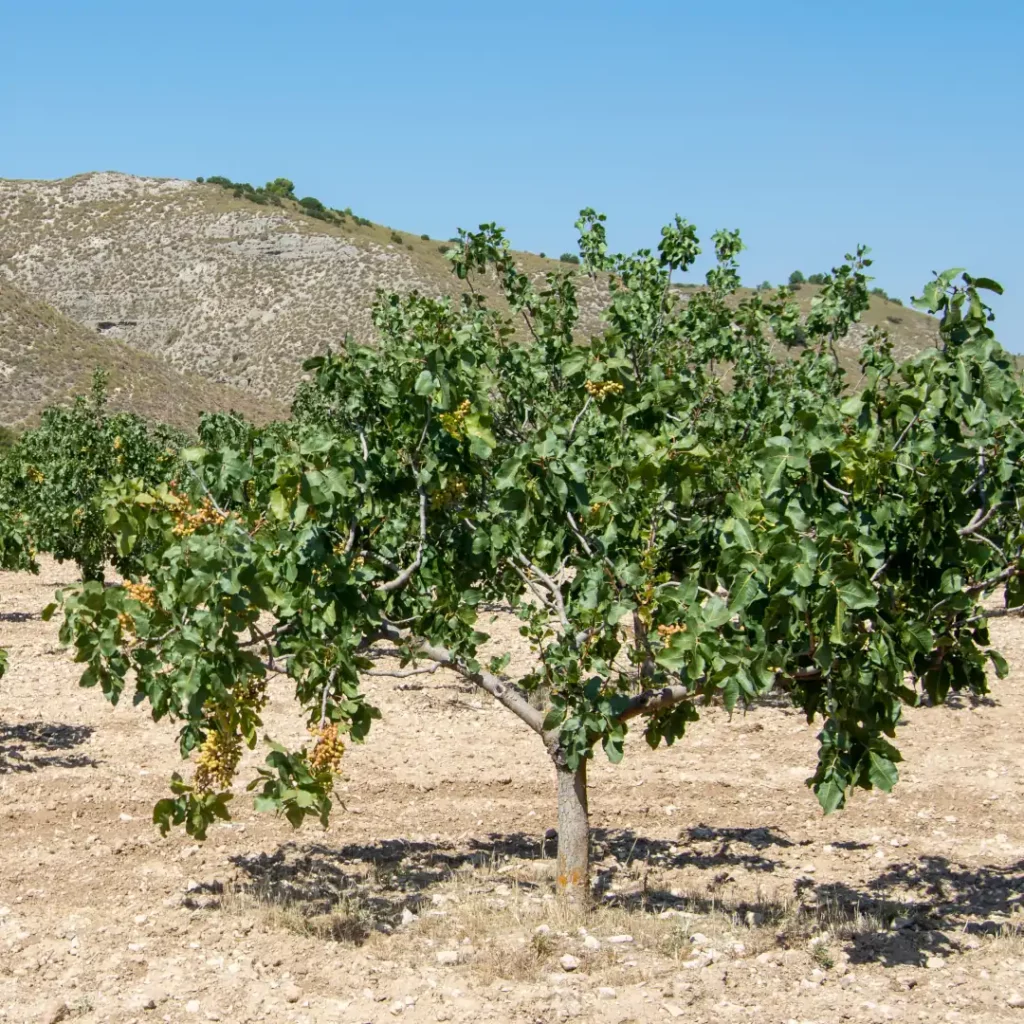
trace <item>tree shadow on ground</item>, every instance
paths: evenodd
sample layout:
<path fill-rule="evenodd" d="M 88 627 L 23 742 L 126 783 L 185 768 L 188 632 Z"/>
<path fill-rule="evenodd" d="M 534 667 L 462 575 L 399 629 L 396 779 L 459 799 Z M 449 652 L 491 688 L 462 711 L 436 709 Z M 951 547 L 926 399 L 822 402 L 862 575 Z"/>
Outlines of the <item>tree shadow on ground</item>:
<path fill-rule="evenodd" d="M 0 774 L 37 771 L 52 767 L 61 768 L 94 767 L 97 762 L 92 758 L 82 754 L 68 752 L 88 741 L 95 730 L 89 726 L 37 721 L 17 724 L 0 723 Z"/>
<path fill-rule="evenodd" d="M 852 963 L 881 962 L 888 965 L 924 965 L 930 956 L 943 956 L 977 946 L 981 937 L 1015 936 L 1022 933 L 1021 909 L 1024 890 L 1024 859 L 1009 865 L 966 866 L 939 856 L 925 856 L 916 861 L 894 864 L 861 887 L 836 882 L 814 886 L 814 894 L 826 917 L 844 915 L 850 920 L 859 919 L 873 926 L 854 929 L 848 938 Z"/>
<path fill-rule="evenodd" d="M 773 871 L 780 865 L 771 852 L 800 845 L 774 829 L 712 828 L 701 824 L 674 842 L 641 836 L 629 830 L 595 830 L 595 898 L 602 904 L 645 914 L 722 914 L 732 917 L 738 930 L 752 925 L 772 930 L 778 946 L 804 946 L 809 938 L 827 931 L 848 952 L 851 963 L 923 967 L 930 957 L 942 956 L 975 946 L 983 935 L 1018 934 L 1014 913 L 1024 898 L 1024 860 L 1008 866 L 965 867 L 938 856 L 893 865 L 863 884 L 817 883 L 811 878 L 797 878 L 792 897 L 732 896 L 731 870 Z M 359 943 L 375 931 L 391 931 L 401 923 L 404 910 L 421 915 L 442 899 L 442 886 L 463 871 L 476 888 L 514 883 L 522 894 L 536 896 L 551 891 L 549 874 L 515 871 L 516 862 L 545 860 L 554 855 L 556 841 L 515 832 L 452 843 L 395 839 L 339 845 L 286 843 L 271 854 L 241 855 L 231 859 L 241 877 L 234 890 L 265 906 L 289 909 L 305 921 L 334 921 L 316 933 Z M 656 877 L 659 868 L 697 867 L 705 877 L 683 894 L 648 885 L 648 873 Z M 209 892 L 221 893 L 223 883 L 213 882 Z"/>

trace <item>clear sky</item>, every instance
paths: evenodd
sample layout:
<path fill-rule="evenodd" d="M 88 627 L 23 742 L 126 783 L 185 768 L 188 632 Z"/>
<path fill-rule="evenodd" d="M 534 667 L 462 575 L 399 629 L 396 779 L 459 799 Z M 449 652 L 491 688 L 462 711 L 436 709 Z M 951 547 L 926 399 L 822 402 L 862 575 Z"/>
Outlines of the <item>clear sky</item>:
<path fill-rule="evenodd" d="M 621 250 L 656 244 L 659 226 L 678 212 L 697 224 L 704 239 L 718 227 L 740 228 L 748 248 L 741 265 L 745 284 L 830 268 L 860 241 L 873 246 L 877 284 L 906 301 L 933 271 L 957 265 L 1002 281 L 1008 294 L 995 302 L 1000 338 L 1013 351 L 1024 351 L 1024 198 L 1024 0 L 972 4 L 939 0 L 690 3 L 680 0 L 493 2 L 262 3 L 39 2 L 0 0 L 0 177 L 54 178 L 100 168 L 179 178 L 215 174 L 260 183 L 282 174 L 296 181 L 297 191 L 406 231 L 446 238 L 455 229 L 497 219 L 517 247 L 555 254 L 574 247 L 573 220 L 586 204 L 608 212 L 612 245 Z"/>

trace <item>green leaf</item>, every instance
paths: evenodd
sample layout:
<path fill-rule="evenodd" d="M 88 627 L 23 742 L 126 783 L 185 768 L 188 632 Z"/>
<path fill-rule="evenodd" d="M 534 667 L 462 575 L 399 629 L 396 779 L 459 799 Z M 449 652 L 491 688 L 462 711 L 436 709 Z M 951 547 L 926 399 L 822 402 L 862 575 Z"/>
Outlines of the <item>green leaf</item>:
<path fill-rule="evenodd" d="M 876 607 L 878 602 L 878 594 L 867 580 L 855 577 L 849 577 L 835 582 L 836 589 L 844 604 L 851 610 L 857 610 Z"/>
<path fill-rule="evenodd" d="M 425 369 L 418 375 L 414 385 L 414 390 L 417 395 L 425 397 L 433 394 L 436 387 L 435 380 L 433 376 L 429 370 Z"/>
<path fill-rule="evenodd" d="M 840 781 L 835 776 L 830 776 L 821 783 L 815 786 L 815 793 L 821 807 L 826 815 L 830 814 L 844 805 L 845 801 L 845 791 Z"/>
<path fill-rule="evenodd" d="M 898 781 L 898 772 L 896 766 L 890 759 L 875 751 L 870 751 L 868 755 L 868 763 L 867 776 L 872 787 L 889 793 Z"/>
<path fill-rule="evenodd" d="M 542 727 L 542 732 L 549 732 L 558 728 L 565 719 L 566 711 L 565 707 L 552 707 L 548 711 L 543 720 Z"/>
<path fill-rule="evenodd" d="M 269 503 L 271 511 L 277 519 L 286 519 L 288 516 L 288 502 L 284 495 L 278 488 L 271 492 Z"/>
<path fill-rule="evenodd" d="M 634 610 L 636 606 L 634 602 L 627 600 L 624 601 L 620 600 L 612 603 L 609 607 L 605 616 L 605 620 L 608 625 L 614 627 L 621 621 L 621 619 Z"/>
<path fill-rule="evenodd" d="M 983 277 L 972 278 L 972 283 L 975 288 L 984 289 L 1002 295 L 1004 292 L 1003 286 L 991 278 Z"/>

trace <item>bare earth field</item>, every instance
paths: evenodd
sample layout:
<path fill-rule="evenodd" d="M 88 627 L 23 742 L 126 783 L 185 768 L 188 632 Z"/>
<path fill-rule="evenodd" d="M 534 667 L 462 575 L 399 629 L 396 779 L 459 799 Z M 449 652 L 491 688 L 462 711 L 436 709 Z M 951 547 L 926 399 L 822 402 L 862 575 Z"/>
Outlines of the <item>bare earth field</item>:
<path fill-rule="evenodd" d="M 73 571 L 47 562 L 40 576 L 0 574 L 0 643 L 11 651 L 11 671 L 0 686 L 0 1018 L 12 1022 L 251 1021 L 293 1022 L 462 1021 L 725 1022 L 1024 1021 L 1024 939 L 1018 936 L 1024 892 L 1024 827 L 1018 813 L 1024 757 L 1024 629 L 1019 621 L 1000 620 L 994 631 L 1014 670 L 989 701 L 911 712 L 900 740 L 906 762 L 895 795 L 859 795 L 848 810 L 825 820 L 803 782 L 814 764 L 815 728 L 780 704 L 733 717 L 712 710 L 676 748 L 651 753 L 637 736 L 618 768 L 597 758 L 591 772 L 591 807 L 597 834 L 598 909 L 582 921 L 563 918 L 552 890 L 553 775 L 539 742 L 512 716 L 440 672 L 408 679 L 369 678 L 367 689 L 384 714 L 365 745 L 349 748 L 332 826 L 293 832 L 285 821 L 256 814 L 240 784 L 234 823 L 216 827 L 202 847 L 180 832 L 162 840 L 149 818 L 179 762 L 172 727 L 78 688 L 76 667 L 57 641 L 57 622 L 19 621 L 12 612 L 37 612 Z M 284 683 L 277 684 L 264 722 L 271 736 L 298 743 L 303 728 Z"/>

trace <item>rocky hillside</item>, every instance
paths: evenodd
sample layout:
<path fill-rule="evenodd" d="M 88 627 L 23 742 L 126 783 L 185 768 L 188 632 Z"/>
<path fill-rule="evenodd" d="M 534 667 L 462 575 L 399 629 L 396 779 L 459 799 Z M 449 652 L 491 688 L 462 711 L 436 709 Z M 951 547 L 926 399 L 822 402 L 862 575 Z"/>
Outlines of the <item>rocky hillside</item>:
<path fill-rule="evenodd" d="M 349 216 L 341 223 L 327 223 L 304 214 L 298 204 L 288 200 L 281 206 L 260 206 L 217 185 L 98 172 L 58 181 L 0 181 L 0 275 L 101 337 L 112 338 L 215 383 L 229 383 L 263 397 L 287 400 L 301 375 L 301 360 L 350 334 L 361 339 L 373 337 L 369 311 L 377 288 L 453 294 L 457 289 L 437 240 L 425 240 Z M 866 322 L 884 322 L 892 331 L 899 353 L 908 354 L 933 340 L 934 321 L 897 305 L 875 298 Z M 580 287 L 584 329 L 595 329 L 603 295 L 586 279 Z M 538 256 L 522 254 L 525 269 L 538 274 L 554 263 Z M 854 364 L 859 336 L 852 339 L 843 360 Z M 807 305 L 815 289 L 806 285 L 798 297 Z"/>
<path fill-rule="evenodd" d="M 188 429 L 195 426 L 201 412 L 237 410 L 261 422 L 287 413 L 287 407 L 273 399 L 264 399 L 243 390 L 211 382 L 195 374 L 179 372 L 163 360 L 96 333 L 40 301 L 32 299 L 0 277 L 0 426 L 19 428 L 34 423 L 43 408 L 87 391 L 95 368 L 107 370 L 111 406 Z"/>

